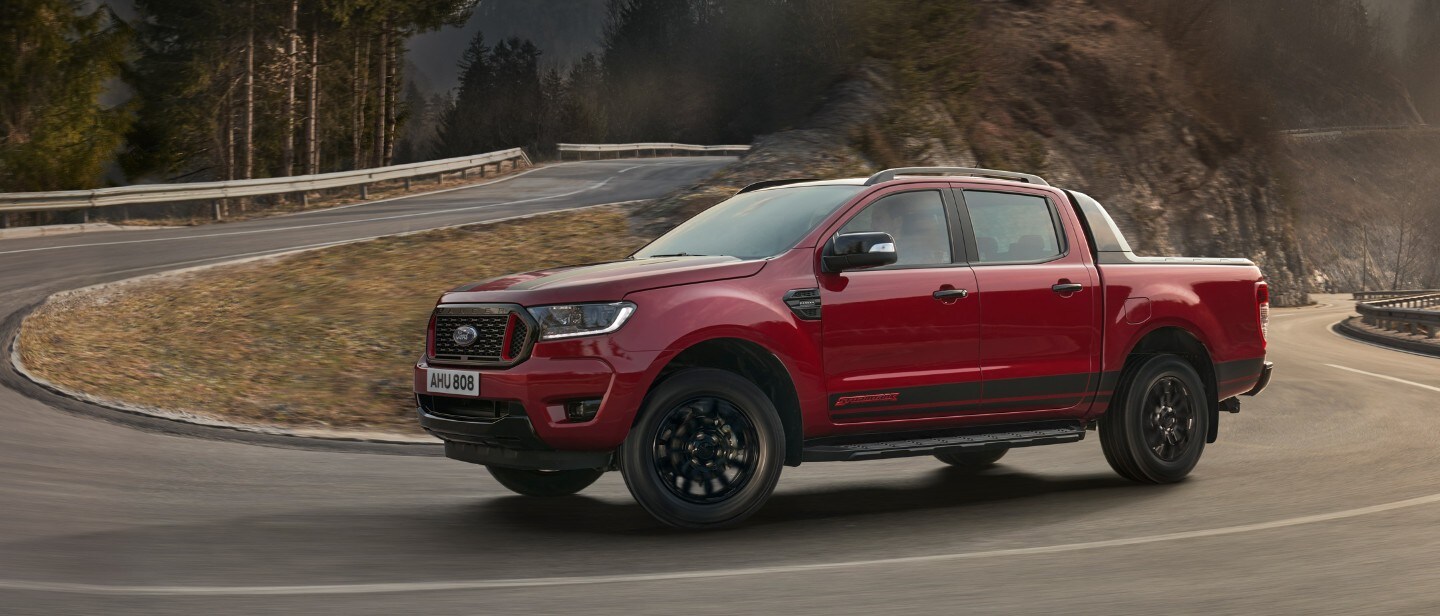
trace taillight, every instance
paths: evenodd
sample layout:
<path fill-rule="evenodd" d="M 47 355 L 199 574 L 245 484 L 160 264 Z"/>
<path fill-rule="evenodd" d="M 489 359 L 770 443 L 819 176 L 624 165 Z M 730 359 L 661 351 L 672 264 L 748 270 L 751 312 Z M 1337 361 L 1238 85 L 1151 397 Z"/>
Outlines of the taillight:
<path fill-rule="evenodd" d="M 1262 282 L 1257 284 L 1256 291 L 1257 311 L 1257 315 L 1260 330 L 1262 337 L 1262 344 L 1268 345 L 1269 292 L 1267 283 Z"/>
<path fill-rule="evenodd" d="M 426 340 L 425 349 L 426 357 L 434 357 L 435 353 L 435 339 L 436 315 L 432 313 L 427 326 L 426 335 Z"/>

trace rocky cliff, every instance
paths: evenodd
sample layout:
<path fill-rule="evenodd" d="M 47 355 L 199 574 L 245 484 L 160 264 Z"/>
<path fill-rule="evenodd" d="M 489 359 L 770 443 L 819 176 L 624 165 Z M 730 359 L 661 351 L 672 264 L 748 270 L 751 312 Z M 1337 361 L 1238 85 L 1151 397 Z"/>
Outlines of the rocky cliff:
<path fill-rule="evenodd" d="M 887 61 L 869 60 L 832 91 L 826 102 L 804 127 L 761 137 L 750 154 L 713 181 L 671 196 L 637 212 L 636 223 L 643 233 L 655 233 L 720 200 L 748 182 L 777 177 L 833 177 L 861 175 L 885 167 L 919 165 L 978 166 L 1038 173 L 1056 185 L 1085 192 L 1106 204 L 1139 254 L 1248 257 L 1259 263 L 1272 285 L 1272 301 L 1281 306 L 1307 302 L 1303 281 L 1306 270 L 1296 238 L 1294 217 L 1277 181 L 1276 144 L 1226 105 L 1222 87 L 1182 62 L 1154 31 L 1119 14 L 1080 0 L 1010 2 L 977 0 L 972 37 L 973 85 L 962 94 L 941 97 L 908 87 Z"/>

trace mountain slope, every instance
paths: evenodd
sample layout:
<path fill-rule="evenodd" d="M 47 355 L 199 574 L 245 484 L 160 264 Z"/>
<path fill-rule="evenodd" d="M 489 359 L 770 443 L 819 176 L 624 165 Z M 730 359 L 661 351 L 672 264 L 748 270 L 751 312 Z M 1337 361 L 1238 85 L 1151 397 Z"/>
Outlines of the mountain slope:
<path fill-rule="evenodd" d="M 1271 141 L 1243 136 L 1263 133 L 1239 120 L 1201 76 L 1181 61 L 1154 31 L 1120 14 L 1079 0 L 1012 2 L 977 0 L 972 36 L 973 86 L 964 94 L 941 97 L 908 88 L 891 63 L 873 60 L 856 69 L 854 77 L 834 88 L 825 106 L 804 127 L 758 138 L 751 154 L 714 182 L 673 196 L 639 212 L 638 224 L 652 233 L 712 204 L 748 182 L 777 177 L 831 177 L 863 174 L 878 168 L 914 165 L 980 166 L 1037 173 L 1059 186 L 1086 192 L 1106 204 L 1139 254 L 1246 257 L 1258 261 L 1272 285 L 1272 299 L 1279 306 L 1307 302 L 1303 281 L 1306 270 L 1297 241 L 1293 213 L 1282 198 Z"/>

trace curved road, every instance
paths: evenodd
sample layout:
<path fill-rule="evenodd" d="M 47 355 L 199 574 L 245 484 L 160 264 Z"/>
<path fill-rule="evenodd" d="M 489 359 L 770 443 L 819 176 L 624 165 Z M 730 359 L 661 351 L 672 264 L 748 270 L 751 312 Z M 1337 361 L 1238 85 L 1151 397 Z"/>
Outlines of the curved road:
<path fill-rule="evenodd" d="M 1271 324 L 1276 381 L 1238 415 L 1223 415 L 1219 437 L 1188 482 L 1162 487 L 1132 485 L 1109 471 L 1094 438 L 1072 445 L 1015 450 L 996 469 L 974 477 L 955 474 L 930 457 L 788 468 L 771 503 L 741 529 L 699 534 L 662 529 L 632 502 L 618 475 L 610 474 L 579 496 L 549 501 L 512 496 L 476 467 L 439 458 L 332 452 L 267 447 L 146 432 L 60 411 L 10 389 L 0 390 L 0 613 L 220 614 L 291 613 L 382 614 L 566 613 L 848 613 L 897 611 L 1007 613 L 1435 613 L 1440 604 L 1440 470 L 1436 454 L 1440 361 L 1341 339 L 1328 328 L 1351 309 L 1338 295 L 1318 307 L 1276 310 Z M 0 314 L 10 314 L 57 290 L 239 255 L 557 208 L 656 196 L 715 170 L 715 158 L 568 163 L 490 186 L 284 218 L 173 230 L 0 241 Z"/>

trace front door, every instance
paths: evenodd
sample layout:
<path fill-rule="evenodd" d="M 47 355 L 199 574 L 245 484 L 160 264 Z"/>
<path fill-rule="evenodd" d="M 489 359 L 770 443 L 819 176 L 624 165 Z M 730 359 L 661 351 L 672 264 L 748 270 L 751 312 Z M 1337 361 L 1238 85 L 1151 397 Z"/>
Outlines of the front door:
<path fill-rule="evenodd" d="M 973 297 L 976 276 L 965 262 L 954 196 L 942 185 L 908 185 L 882 195 L 854 213 L 838 232 L 882 231 L 894 236 L 898 263 L 881 268 L 820 274 L 823 314 L 823 350 L 830 414 L 836 424 L 944 417 L 980 402 L 979 309 Z"/>
<path fill-rule="evenodd" d="M 976 297 L 981 321 L 980 356 L 984 374 L 983 403 L 987 412 L 1037 411 L 1062 411 L 1078 407 L 1094 384 L 1089 381 L 1097 370 L 1100 290 L 1094 267 L 1089 263 L 1087 246 L 1080 242 L 1068 242 L 1058 206 L 1045 191 L 1004 190 L 969 188 L 958 192 L 962 211 L 969 219 L 967 242 L 977 286 Z"/>

